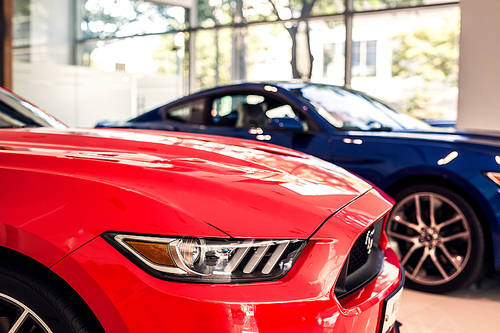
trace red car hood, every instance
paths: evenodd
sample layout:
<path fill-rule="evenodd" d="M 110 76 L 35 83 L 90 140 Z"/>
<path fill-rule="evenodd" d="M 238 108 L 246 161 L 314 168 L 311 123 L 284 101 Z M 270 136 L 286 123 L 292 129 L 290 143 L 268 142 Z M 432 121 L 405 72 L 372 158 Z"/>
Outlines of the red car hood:
<path fill-rule="evenodd" d="M 96 130 L 79 130 L 36 128 L 37 129 L 0 130 L 0 168 L 31 170 L 103 183 L 153 200 L 192 217 L 191 221 L 208 224 L 233 237 L 278 238 L 308 238 L 326 218 L 371 188 L 369 184 L 341 168 L 307 155 L 271 145 L 236 139 L 202 135 L 148 131 Z M 145 223 L 138 221 L 136 226 L 110 224 L 102 226 L 103 230 L 120 228 L 124 230 L 150 232 Z M 180 224 L 176 232 L 169 227 L 167 231 L 191 236 L 192 226 Z M 144 211 L 144 217 L 159 218 L 150 211 Z"/>

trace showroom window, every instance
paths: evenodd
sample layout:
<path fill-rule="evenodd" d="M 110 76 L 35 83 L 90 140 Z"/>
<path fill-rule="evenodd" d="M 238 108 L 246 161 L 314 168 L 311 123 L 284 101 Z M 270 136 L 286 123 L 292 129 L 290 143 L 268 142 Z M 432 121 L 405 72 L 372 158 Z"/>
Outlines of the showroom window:
<path fill-rule="evenodd" d="M 185 61 L 187 33 L 181 30 L 188 28 L 187 7 L 163 5 L 156 1 L 116 0 L 64 0 L 60 1 L 36 0 L 14 0 L 13 28 L 14 32 L 13 49 L 13 85 L 14 90 L 72 126 L 94 126 L 98 121 L 126 119 L 135 116 L 186 93 L 187 82 Z"/>
<path fill-rule="evenodd" d="M 14 0 L 14 65 L 14 89 L 71 125 L 90 126 L 103 119 L 99 111 L 104 106 L 108 120 L 123 120 L 142 113 L 192 91 L 237 81 L 305 79 L 355 88 L 386 100 L 397 108 L 422 118 L 455 118 L 457 99 L 457 64 L 460 10 L 458 1 L 442 0 L 324 0 L 309 1 L 231 0 L 198 0 L 196 11 L 190 9 L 192 1 L 175 0 L 176 5 L 170 5 L 168 0 L 63 0 L 56 3 L 46 0 Z M 429 57 L 440 59 L 435 66 L 424 60 Z M 54 99 L 53 91 L 61 92 Z"/>

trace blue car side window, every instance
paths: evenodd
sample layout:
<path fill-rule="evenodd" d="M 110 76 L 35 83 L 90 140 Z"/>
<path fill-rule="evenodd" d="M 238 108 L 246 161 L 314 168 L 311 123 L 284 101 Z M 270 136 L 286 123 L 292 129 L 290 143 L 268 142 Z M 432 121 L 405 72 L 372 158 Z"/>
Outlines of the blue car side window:
<path fill-rule="evenodd" d="M 162 115 L 164 120 L 170 121 L 174 121 L 179 123 L 192 124 L 197 124 L 202 125 L 205 121 L 204 122 L 205 99 L 200 99 L 184 104 L 180 106 L 170 108 L 163 110 Z"/>
<path fill-rule="evenodd" d="M 289 129 L 297 131 L 307 130 L 307 124 L 303 124 L 299 117 L 290 105 L 280 102 L 280 101 L 253 94 L 245 95 L 229 95 L 216 98 L 213 101 L 210 116 L 211 120 L 210 125 L 219 127 L 248 128 Z"/>

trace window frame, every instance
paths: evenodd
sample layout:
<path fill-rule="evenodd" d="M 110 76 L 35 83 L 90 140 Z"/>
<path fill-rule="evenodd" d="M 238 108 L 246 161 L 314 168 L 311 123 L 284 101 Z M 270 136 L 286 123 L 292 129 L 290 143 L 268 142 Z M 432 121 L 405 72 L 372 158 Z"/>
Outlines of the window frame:
<path fill-rule="evenodd" d="M 344 0 L 344 11 L 333 13 L 320 15 L 316 14 L 302 17 L 296 17 L 284 19 L 273 19 L 237 22 L 224 24 L 216 24 L 212 26 L 199 26 L 194 19 L 185 29 L 174 29 L 163 32 L 153 32 L 137 35 L 115 36 L 100 38 L 95 38 L 89 37 L 79 38 L 74 42 L 77 50 L 87 43 L 91 42 L 115 40 L 156 35 L 164 35 L 182 33 L 187 34 L 188 38 L 186 45 L 189 45 L 187 52 L 189 57 L 195 53 L 192 38 L 200 31 L 206 31 L 228 29 L 239 29 L 256 25 L 269 24 L 285 24 L 289 22 L 310 22 L 316 20 L 343 19 L 345 26 L 344 57 L 344 86 L 348 88 L 351 86 L 352 76 L 353 19 L 354 17 L 367 14 L 382 13 L 401 11 L 410 11 L 418 9 L 427 9 L 453 7 L 460 7 L 460 0 L 444 0 L 434 3 L 420 4 L 416 5 L 390 6 L 372 9 L 357 9 L 355 5 L 355 0 Z M 186 93 L 191 93 L 195 88 L 194 58 L 185 62 L 187 76 Z M 190 8 L 184 7 L 189 14 Z M 245 78 L 234 78 L 236 80 Z"/>

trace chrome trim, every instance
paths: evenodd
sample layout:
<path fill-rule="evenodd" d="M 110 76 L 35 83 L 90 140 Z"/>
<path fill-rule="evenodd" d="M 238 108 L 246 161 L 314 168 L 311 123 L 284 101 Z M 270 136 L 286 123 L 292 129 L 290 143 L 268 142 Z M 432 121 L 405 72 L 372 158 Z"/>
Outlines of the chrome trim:
<path fill-rule="evenodd" d="M 270 247 L 269 243 L 268 245 L 261 246 L 257 249 L 245 267 L 244 266 L 243 273 L 244 273 L 248 274 L 253 272 L 264 256 Z"/>
<path fill-rule="evenodd" d="M 195 271 L 188 267 L 183 260 L 178 245 L 183 241 L 179 239 L 176 240 L 168 244 L 169 253 L 175 264 L 188 273 L 200 276 L 208 276 L 207 274 L 203 274 Z"/>
<path fill-rule="evenodd" d="M 290 242 L 291 241 L 285 241 L 279 245 L 278 246 L 264 267 L 262 271 L 263 274 L 268 274 L 271 272 L 281 256 L 283 254 Z"/>
<path fill-rule="evenodd" d="M 242 247 L 238 249 L 235 255 L 231 259 L 228 264 L 224 269 L 224 272 L 228 273 L 232 273 L 237 267 L 245 256 L 253 243 L 253 240 L 245 240 L 241 245 L 242 245 Z"/>
<path fill-rule="evenodd" d="M 182 242 L 182 238 L 144 236 L 123 234 L 114 234 L 113 240 L 129 253 L 153 270 L 165 273 L 181 275 L 185 276 L 189 275 L 204 276 L 210 276 L 210 274 L 204 274 L 195 271 L 186 264 L 183 259 L 178 245 Z M 230 245 L 232 248 L 237 248 L 236 252 L 232 257 L 224 269 L 224 273 L 233 273 L 238 267 L 248 254 L 251 248 L 257 248 L 243 269 L 243 273 L 248 274 L 252 273 L 263 259 L 265 255 L 272 246 L 276 245 L 276 247 L 262 270 L 263 275 L 271 273 L 288 246 L 293 240 L 258 240 L 248 239 L 243 241 L 239 241 Z M 157 243 L 167 245 L 168 253 L 177 267 L 166 266 L 154 263 L 126 242 L 128 241 L 139 241 L 153 243 Z M 199 238 L 202 246 L 205 240 Z M 200 255 L 201 259 L 204 255 L 203 250 Z"/>

